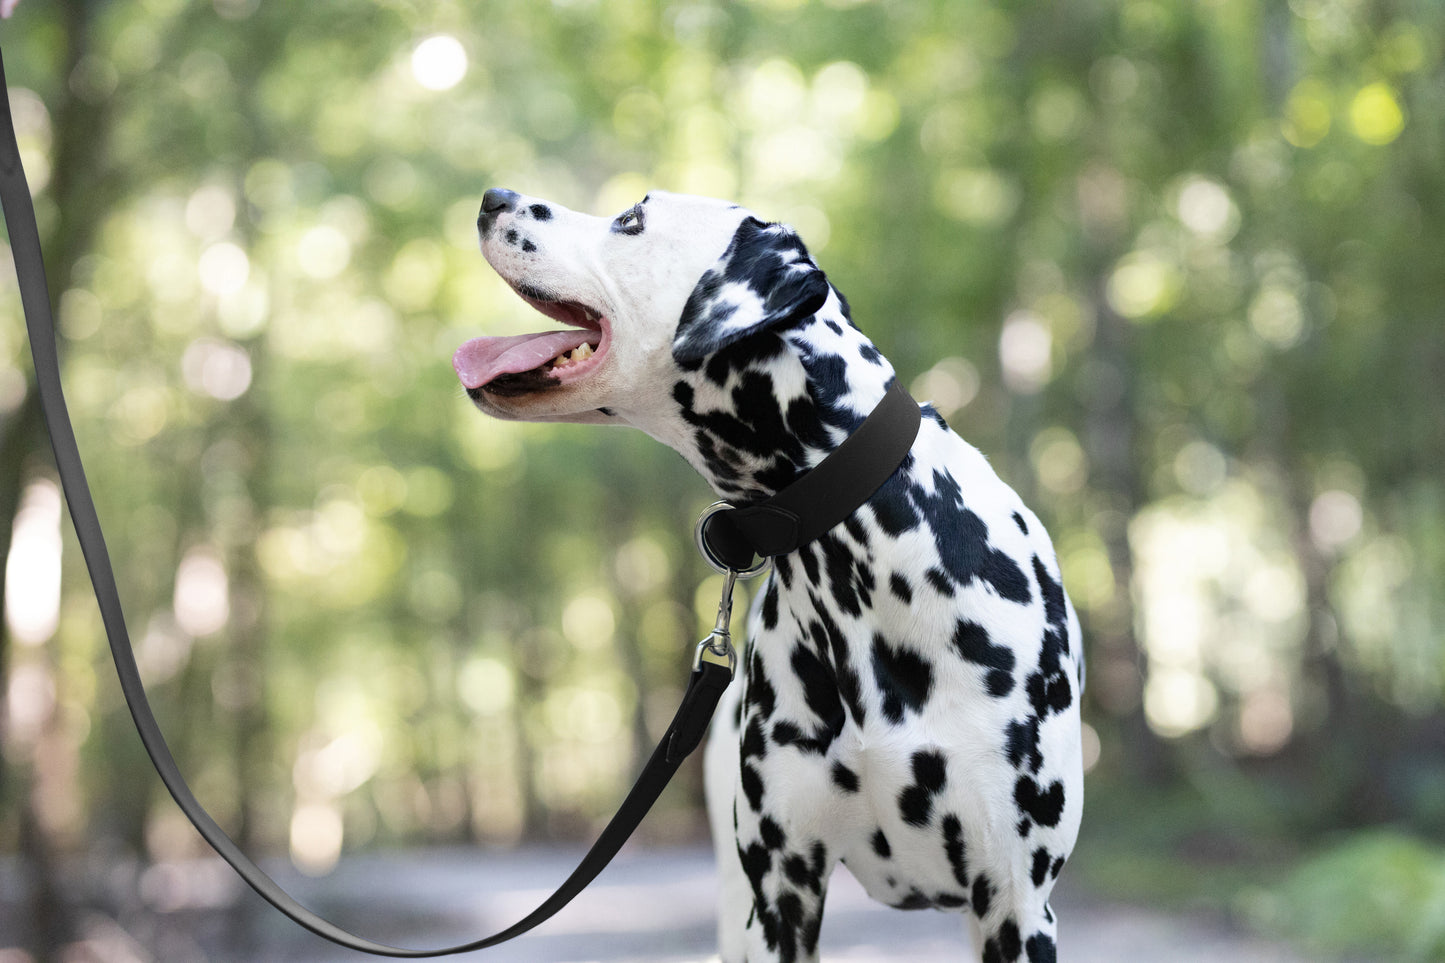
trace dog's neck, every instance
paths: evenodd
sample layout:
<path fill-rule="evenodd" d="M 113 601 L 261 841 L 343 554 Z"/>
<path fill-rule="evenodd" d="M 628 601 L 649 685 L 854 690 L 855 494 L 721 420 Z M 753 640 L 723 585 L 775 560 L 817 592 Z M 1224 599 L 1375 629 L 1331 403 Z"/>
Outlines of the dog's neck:
<path fill-rule="evenodd" d="M 783 330 L 762 332 L 711 355 L 678 378 L 672 393 L 682 425 L 665 440 L 684 455 L 722 498 L 741 503 L 768 498 L 821 460 L 856 429 L 879 402 L 895 375 L 889 362 L 851 322 L 846 302 L 835 289 L 820 311 L 803 322 Z"/>

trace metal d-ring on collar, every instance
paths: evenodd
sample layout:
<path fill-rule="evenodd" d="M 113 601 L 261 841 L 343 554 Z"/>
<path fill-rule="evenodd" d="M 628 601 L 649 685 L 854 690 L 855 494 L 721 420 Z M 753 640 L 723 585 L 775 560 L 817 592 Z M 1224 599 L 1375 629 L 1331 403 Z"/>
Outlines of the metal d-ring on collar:
<path fill-rule="evenodd" d="M 708 539 L 709 521 L 720 512 L 730 511 L 736 508 L 728 502 L 719 500 L 707 506 L 700 515 L 694 529 L 694 540 L 697 548 L 707 564 L 720 574 L 732 573 L 737 578 L 748 579 L 760 574 L 768 568 L 771 562 L 771 556 L 762 556 L 753 564 L 745 567 L 735 568 L 718 557 Z"/>

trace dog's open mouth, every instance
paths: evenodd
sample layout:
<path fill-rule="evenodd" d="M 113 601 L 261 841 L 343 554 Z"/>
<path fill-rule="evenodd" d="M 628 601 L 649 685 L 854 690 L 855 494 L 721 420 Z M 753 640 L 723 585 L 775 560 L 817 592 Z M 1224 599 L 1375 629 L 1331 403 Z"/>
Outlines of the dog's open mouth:
<path fill-rule="evenodd" d="M 518 294 L 542 314 L 569 326 L 568 330 L 510 336 L 474 338 L 460 346 L 454 354 L 453 366 L 464 387 L 472 394 L 482 391 L 498 395 L 511 396 L 549 389 L 579 380 L 599 364 L 606 352 L 608 341 L 608 322 L 597 310 L 578 302 L 553 298 L 540 291 L 518 286 Z"/>

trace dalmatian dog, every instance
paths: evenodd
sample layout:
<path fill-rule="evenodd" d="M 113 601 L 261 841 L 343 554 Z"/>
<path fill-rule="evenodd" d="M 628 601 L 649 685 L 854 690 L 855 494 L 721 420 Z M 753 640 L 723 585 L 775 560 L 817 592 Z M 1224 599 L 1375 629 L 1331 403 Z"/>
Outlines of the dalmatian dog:
<path fill-rule="evenodd" d="M 1084 674 L 1079 626 L 1044 526 L 978 453 L 927 406 L 919 433 L 903 463 L 871 498 L 835 529 L 776 561 L 750 609 L 742 685 L 733 685 L 713 724 L 705 759 L 708 805 L 721 876 L 720 955 L 725 963 L 815 961 L 827 886 L 836 863 L 844 863 L 871 896 L 894 908 L 965 910 L 977 953 L 985 963 L 1056 961 L 1056 922 L 1048 897 L 1076 838 L 1083 804 L 1079 702 Z M 586 216 L 550 202 L 495 188 L 485 193 L 478 222 L 483 256 L 527 303 L 565 327 L 543 333 L 470 340 L 456 351 L 453 367 L 477 408 L 499 419 L 633 425 L 682 454 L 722 498 L 741 504 L 768 497 L 825 457 L 865 419 L 897 376 L 889 363 L 851 321 L 849 308 L 793 231 L 726 202 L 655 192 L 615 218 Z"/>

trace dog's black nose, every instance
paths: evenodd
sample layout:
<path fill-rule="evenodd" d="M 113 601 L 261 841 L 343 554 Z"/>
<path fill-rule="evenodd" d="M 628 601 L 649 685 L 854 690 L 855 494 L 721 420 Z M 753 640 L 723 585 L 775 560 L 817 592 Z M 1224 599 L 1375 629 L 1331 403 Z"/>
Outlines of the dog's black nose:
<path fill-rule="evenodd" d="M 498 215 L 505 211 L 510 211 L 515 209 L 519 196 L 515 191 L 499 188 L 491 188 L 484 193 L 478 219 L 478 227 L 483 234 L 487 233 Z"/>

